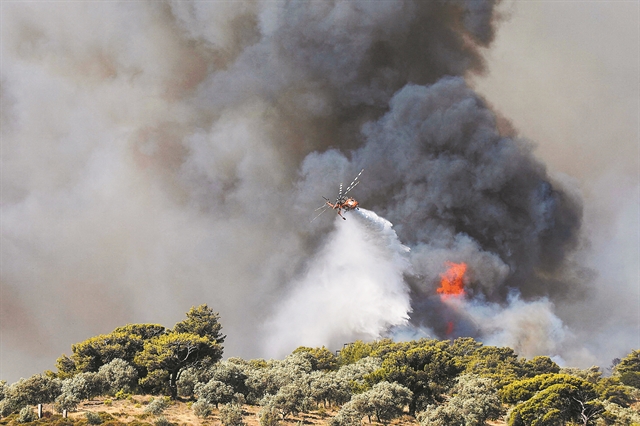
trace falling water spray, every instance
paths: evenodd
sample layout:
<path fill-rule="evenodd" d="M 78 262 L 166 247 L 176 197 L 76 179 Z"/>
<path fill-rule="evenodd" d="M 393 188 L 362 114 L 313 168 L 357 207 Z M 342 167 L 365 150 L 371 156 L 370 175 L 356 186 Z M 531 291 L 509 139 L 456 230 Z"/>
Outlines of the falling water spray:
<path fill-rule="evenodd" d="M 325 346 L 335 348 L 357 339 L 371 340 L 384 337 L 391 327 L 407 326 L 411 307 L 408 285 L 404 281 L 404 274 L 411 272 L 408 257 L 409 249 L 400 242 L 389 221 L 366 209 L 361 209 L 345 213 L 346 221 L 336 216 L 333 230 L 328 234 L 324 244 L 309 260 L 308 268 L 302 276 L 293 283 L 291 292 L 275 309 L 273 317 L 265 326 L 265 352 L 272 356 L 284 356 L 298 346 Z"/>

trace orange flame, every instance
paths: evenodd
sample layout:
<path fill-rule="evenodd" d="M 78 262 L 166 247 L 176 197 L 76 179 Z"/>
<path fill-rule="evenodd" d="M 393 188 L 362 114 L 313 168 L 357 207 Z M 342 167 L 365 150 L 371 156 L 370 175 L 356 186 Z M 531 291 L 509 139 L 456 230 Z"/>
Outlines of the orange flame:
<path fill-rule="evenodd" d="M 454 322 L 452 321 L 448 321 L 447 326 L 447 328 L 446 333 L 447 337 L 452 335 L 452 334 L 454 330 Z"/>
<path fill-rule="evenodd" d="M 464 285 L 463 280 L 467 267 L 466 263 L 460 263 L 446 262 L 449 269 L 441 275 L 441 282 L 440 287 L 436 291 L 444 297 L 451 296 L 460 296 L 464 295 Z"/>

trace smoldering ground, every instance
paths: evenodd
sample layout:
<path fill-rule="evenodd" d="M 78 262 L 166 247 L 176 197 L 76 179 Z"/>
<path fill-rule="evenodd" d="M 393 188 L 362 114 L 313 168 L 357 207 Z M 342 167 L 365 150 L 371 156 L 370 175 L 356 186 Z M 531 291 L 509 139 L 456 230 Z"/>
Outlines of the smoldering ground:
<path fill-rule="evenodd" d="M 459 317 L 485 318 L 491 325 L 463 330 L 493 343 L 511 343 L 534 323 L 498 329 L 494 316 L 505 318 L 522 303 L 550 329 L 522 352 L 569 356 L 566 335 L 552 331 L 570 309 L 566 302 L 587 300 L 590 290 L 589 273 L 573 259 L 581 239 L 582 203 L 577 189 L 552 177 L 526 140 L 502 131 L 486 101 L 471 89 L 465 79 L 484 70 L 482 50 L 492 43 L 499 14 L 493 1 L 448 2 L 262 2 L 8 3 L 2 5 L 2 94 L 2 351 L 0 376 L 10 380 L 48 368 L 73 343 L 129 322 L 153 322 L 171 326 L 193 305 L 206 303 L 220 311 L 226 335 L 226 354 L 249 357 L 285 354 L 300 344 L 332 344 L 343 339 L 382 335 L 395 324 L 443 337 L 436 318 L 457 313 L 453 307 L 432 298 L 445 261 L 468 262 L 469 307 Z M 362 167 L 366 169 L 354 194 L 362 205 L 393 222 L 395 231 L 370 229 L 354 216 L 338 223 L 327 215 L 310 223 L 321 196 L 334 197 L 338 182 L 349 182 Z M 384 290 L 364 294 L 362 323 L 347 318 L 343 301 L 363 287 Z M 368 267 L 369 285 L 356 274 L 323 269 L 323 265 Z M 321 314 L 319 299 L 327 303 L 326 319 Z M 573 320 L 574 333 L 581 334 L 579 322 Z M 403 244 L 411 251 L 397 258 Z"/>

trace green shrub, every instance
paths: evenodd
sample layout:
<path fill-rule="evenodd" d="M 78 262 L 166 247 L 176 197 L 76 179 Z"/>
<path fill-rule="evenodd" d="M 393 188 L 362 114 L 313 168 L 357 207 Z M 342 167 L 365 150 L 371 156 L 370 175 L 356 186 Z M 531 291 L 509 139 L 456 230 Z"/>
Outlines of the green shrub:
<path fill-rule="evenodd" d="M 279 426 L 280 423 L 277 411 L 272 405 L 267 405 L 261 410 L 259 415 L 260 417 L 260 426 Z"/>
<path fill-rule="evenodd" d="M 120 400 L 128 399 L 132 396 L 131 394 L 126 392 L 122 389 L 121 389 L 115 393 L 115 399 Z"/>
<path fill-rule="evenodd" d="M 213 409 L 213 405 L 203 400 L 199 400 L 193 404 L 192 407 L 193 410 L 196 415 L 197 416 L 201 418 L 206 418 L 212 413 Z"/>
<path fill-rule="evenodd" d="M 28 423 L 37 420 L 37 415 L 30 406 L 25 406 L 25 407 L 21 409 L 16 420 L 20 423 Z"/>
<path fill-rule="evenodd" d="M 149 413 L 154 415 L 158 415 L 164 412 L 164 411 L 169 405 L 168 401 L 164 398 L 156 398 L 148 404 L 144 411 L 145 413 Z"/>
<path fill-rule="evenodd" d="M 235 404 L 226 404 L 221 407 L 220 412 L 220 418 L 223 426 L 240 426 L 244 425 L 243 419 L 243 415 L 242 406 Z"/>
<path fill-rule="evenodd" d="M 76 396 L 70 393 L 62 393 L 56 400 L 54 407 L 57 412 L 62 413 L 65 409 L 69 412 L 75 411 L 80 401 Z"/>
<path fill-rule="evenodd" d="M 54 401 L 61 391 L 61 381 L 47 376 L 44 374 L 37 374 L 25 379 L 22 378 L 9 386 L 2 382 L 2 391 L 4 398 L 0 403 L 0 416 L 7 416 L 13 413 L 17 413 L 21 408 L 30 405 L 32 406 L 41 403 L 48 403 Z"/>
<path fill-rule="evenodd" d="M 98 425 L 102 423 L 103 423 L 103 421 L 101 417 L 98 413 L 92 412 L 86 412 L 85 415 L 88 424 L 93 425 Z"/>
<path fill-rule="evenodd" d="M 138 372 L 127 362 L 117 357 L 107 364 L 101 366 L 98 371 L 103 380 L 105 391 L 112 394 L 122 391 L 127 392 L 135 388 L 138 378 Z"/>
<path fill-rule="evenodd" d="M 164 416 L 160 416 L 154 421 L 154 425 L 157 426 L 170 426 L 173 424 L 167 420 Z"/>

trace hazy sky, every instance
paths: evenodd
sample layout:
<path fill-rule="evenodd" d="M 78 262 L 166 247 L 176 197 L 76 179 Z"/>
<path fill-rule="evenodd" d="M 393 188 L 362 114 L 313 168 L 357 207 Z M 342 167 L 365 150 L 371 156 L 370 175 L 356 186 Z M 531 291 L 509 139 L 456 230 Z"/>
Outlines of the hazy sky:
<path fill-rule="evenodd" d="M 380 86 L 360 87 L 361 77 L 349 65 L 370 27 L 383 28 L 397 41 L 407 18 L 395 2 L 380 3 L 366 15 L 337 7 L 328 13 L 322 1 L 285 17 L 288 25 L 281 24 L 275 2 L 215 2 L 173 3 L 169 21 L 164 10 L 136 2 L 4 2 L 0 3 L 2 163 L 0 283 L 0 378 L 10 382 L 54 367 L 55 359 L 74 343 L 130 322 L 150 322 L 172 327 L 192 305 L 206 303 L 220 311 L 227 338 L 225 356 L 271 356 L 259 324 L 287 324 L 287 312 L 299 309 L 296 298 L 318 285 L 313 272 L 332 262 L 325 240 L 337 232 L 367 235 L 357 224 L 335 232 L 333 220 L 307 222 L 322 195 L 332 195 L 337 181 L 350 179 L 361 167 L 329 147 L 357 148 L 349 138 L 389 100 L 396 76 L 382 73 L 371 78 Z M 499 124 L 505 132 L 530 141 L 547 174 L 569 194 L 583 199 L 584 217 L 578 247 L 565 261 L 580 266 L 566 282 L 579 283 L 576 297 L 531 300 L 509 299 L 508 307 L 467 305 L 471 320 L 483 322 L 497 343 L 511 343 L 517 331 L 498 328 L 497 322 L 548 327 L 552 332 L 538 338 L 553 342 L 520 346 L 524 354 L 549 353 L 585 368 L 595 362 L 601 365 L 640 346 L 640 148 L 640 5 L 636 2 L 504 1 L 496 10 L 502 16 L 490 48 L 480 48 L 487 64 L 484 75 L 468 74 L 465 79 L 505 120 Z M 342 50 L 305 56 L 323 27 L 306 24 L 325 13 L 354 31 L 330 33 Z M 395 310 L 391 319 L 371 318 L 375 330 L 364 333 L 353 327 L 326 338 L 372 336 L 386 325 L 396 325 L 406 315 L 408 288 L 397 285 Z M 473 68 L 464 55 L 447 57 L 446 48 L 441 46 L 442 75 Z M 362 175 L 361 193 L 375 201 L 375 174 Z M 393 126 L 391 114 L 362 137 L 373 140 Z M 486 252 L 455 240 L 489 265 L 494 259 Z M 541 313 L 540 322 L 522 323 L 516 312 Z M 441 89 L 465 100 L 460 80 Z M 295 345 L 295 337 L 278 328 L 280 346 Z M 505 265 L 496 260 L 496 267 L 484 275 L 503 279 Z M 408 90 L 393 99 L 398 110 L 412 99 Z M 480 45 L 491 38 L 479 23 L 475 31 Z M 257 28 L 276 41 L 258 45 Z M 404 270 L 386 264 L 392 283 Z M 334 84 L 328 90 L 316 73 Z M 351 105 L 366 105 L 355 115 Z M 310 316 L 300 329 L 317 321 Z M 439 270 L 422 265 L 436 277 Z M 342 323 L 334 318 L 332 331 Z"/>

